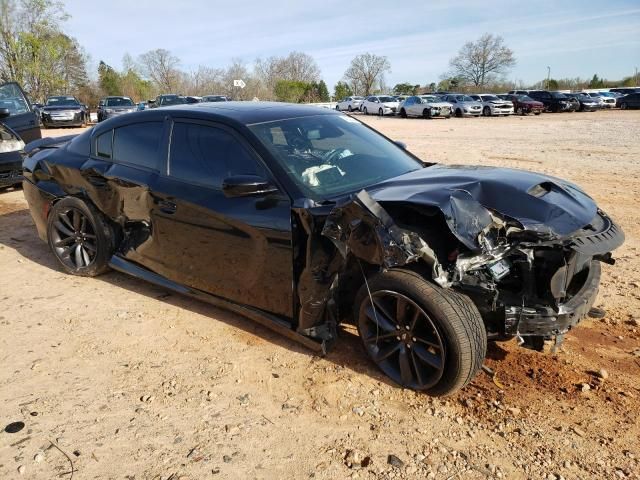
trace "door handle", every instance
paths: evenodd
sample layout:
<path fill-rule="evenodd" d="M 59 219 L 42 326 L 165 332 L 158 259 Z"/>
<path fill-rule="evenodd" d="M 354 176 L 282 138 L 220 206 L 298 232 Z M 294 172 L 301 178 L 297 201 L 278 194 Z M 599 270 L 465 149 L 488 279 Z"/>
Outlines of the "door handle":
<path fill-rule="evenodd" d="M 173 214 L 175 213 L 177 209 L 177 205 L 173 202 L 166 200 L 159 200 L 158 203 L 159 209 L 164 213 L 169 214 Z"/>

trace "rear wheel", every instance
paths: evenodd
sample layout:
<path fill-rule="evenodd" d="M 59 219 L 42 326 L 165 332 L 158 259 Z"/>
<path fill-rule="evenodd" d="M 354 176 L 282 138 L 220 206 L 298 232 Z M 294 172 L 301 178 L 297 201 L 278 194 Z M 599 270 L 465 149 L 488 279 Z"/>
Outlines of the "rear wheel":
<path fill-rule="evenodd" d="M 340 111 L 339 105 L 336 105 L 335 109 L 338 111 Z"/>
<path fill-rule="evenodd" d="M 525 114 L 523 109 L 522 107 L 518 107 L 516 110 L 516 114 L 520 115 L 524 115 Z"/>
<path fill-rule="evenodd" d="M 56 203 L 50 210 L 47 223 L 47 237 L 50 248 L 65 271 L 72 274 L 82 276 L 96 276 L 108 270 L 108 263 L 113 253 L 114 247 L 114 237 L 112 228 L 94 207 L 75 197 L 67 197 Z"/>
<path fill-rule="evenodd" d="M 358 322 L 358 330 L 366 351 L 377 366 L 396 383 L 411 389 L 425 391 L 433 395 L 445 395 L 453 393 L 469 383 L 481 367 L 486 354 L 487 337 L 482 319 L 476 307 L 468 297 L 436 286 L 413 271 L 392 270 L 374 276 L 361 289 L 356 298 L 354 316 Z"/>
<path fill-rule="evenodd" d="M 626 102 L 622 102 L 624 103 L 621 103 L 620 107 L 622 110 L 626 110 L 628 107 L 628 106 Z"/>

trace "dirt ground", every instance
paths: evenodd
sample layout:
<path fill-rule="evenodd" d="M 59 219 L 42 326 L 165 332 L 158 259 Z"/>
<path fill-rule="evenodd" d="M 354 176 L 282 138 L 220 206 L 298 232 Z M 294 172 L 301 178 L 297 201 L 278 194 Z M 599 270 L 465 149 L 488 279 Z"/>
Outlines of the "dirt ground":
<path fill-rule="evenodd" d="M 496 165 L 528 169 L 563 177 L 579 183 L 623 226 L 628 240 L 616 254 L 617 265 L 605 266 L 598 304 L 608 312 L 602 320 L 588 319 L 573 331 L 558 354 L 530 352 L 510 342 L 492 346 L 486 364 L 497 372 L 496 382 L 482 373 L 460 394 L 439 400 L 391 385 L 366 359 L 352 328 L 343 329 L 337 346 L 325 359 L 240 317 L 114 272 L 93 279 L 72 277 L 61 272 L 45 244 L 38 238 L 21 191 L 0 192 L 0 427 L 19 421 L 26 425 L 17 433 L 0 432 L 0 478 L 112 479 L 303 478 L 568 479 L 640 478 L 640 257 L 640 112 L 613 111 L 486 119 L 412 120 L 367 117 L 366 121 L 390 137 L 407 143 L 421 158 L 447 163 Z M 46 135 L 70 134 L 70 130 L 45 130 Z"/>

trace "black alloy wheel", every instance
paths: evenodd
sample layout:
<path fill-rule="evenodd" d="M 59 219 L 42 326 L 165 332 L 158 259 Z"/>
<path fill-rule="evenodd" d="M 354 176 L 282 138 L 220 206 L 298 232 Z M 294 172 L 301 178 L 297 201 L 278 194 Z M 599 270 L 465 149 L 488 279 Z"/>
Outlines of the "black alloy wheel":
<path fill-rule="evenodd" d="M 56 219 L 52 222 L 53 229 L 51 233 L 52 246 L 56 255 L 60 261 L 70 269 L 76 270 L 88 267 L 95 261 L 97 250 L 97 239 L 94 226 L 91 221 L 85 214 L 75 207 L 70 207 L 56 213 Z"/>
<path fill-rule="evenodd" d="M 366 349 L 378 367 L 396 383 L 417 390 L 424 390 L 436 385 L 443 375 L 446 355 L 445 346 L 437 329 L 427 312 L 407 296 L 391 290 L 381 290 L 373 293 L 370 300 L 363 303 L 359 320 L 359 329 Z"/>

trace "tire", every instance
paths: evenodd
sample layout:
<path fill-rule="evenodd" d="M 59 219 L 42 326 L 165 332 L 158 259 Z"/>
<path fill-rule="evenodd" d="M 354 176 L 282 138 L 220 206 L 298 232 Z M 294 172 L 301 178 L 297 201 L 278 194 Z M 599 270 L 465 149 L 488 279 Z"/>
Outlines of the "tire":
<path fill-rule="evenodd" d="M 620 105 L 621 110 L 625 110 L 629 107 L 628 106 L 626 102 L 622 102 Z"/>
<path fill-rule="evenodd" d="M 412 389 L 426 392 L 436 396 L 449 395 L 466 386 L 481 369 L 487 350 L 487 336 L 483 321 L 476 307 L 468 297 L 451 290 L 440 288 L 413 271 L 396 269 L 374 275 L 359 291 L 354 302 L 354 315 L 365 351 L 378 367 L 395 382 Z M 388 313 L 402 311 L 405 318 L 396 320 L 400 314 Z M 372 308 L 371 297 L 377 307 Z"/>
<path fill-rule="evenodd" d="M 363 113 L 366 115 L 368 115 L 368 112 L 366 107 L 363 108 Z"/>
<path fill-rule="evenodd" d="M 541 114 L 543 112 L 537 111 L 539 112 L 533 112 L 535 113 L 533 114 L 537 116 Z"/>
<path fill-rule="evenodd" d="M 47 221 L 47 241 L 52 252 L 60 264 L 67 273 L 79 276 L 91 277 L 96 276 L 109 270 L 108 263 L 115 249 L 114 233 L 112 228 L 93 205 L 88 204 L 76 197 L 67 197 L 52 205 Z"/>
<path fill-rule="evenodd" d="M 491 117 L 491 112 L 490 107 L 486 106 L 485 106 L 483 110 L 483 116 L 489 117 L 490 115 Z"/>
<path fill-rule="evenodd" d="M 405 109 L 403 107 L 400 111 L 400 117 L 403 118 L 407 118 L 407 114 Z"/>
<path fill-rule="evenodd" d="M 456 117 L 461 118 L 463 117 L 462 112 L 462 110 L 460 109 L 456 109 L 455 114 Z"/>
<path fill-rule="evenodd" d="M 378 112 L 378 114 L 381 118 L 382 117 L 384 116 L 384 112 L 382 108 L 380 108 Z"/>
<path fill-rule="evenodd" d="M 340 111 L 339 105 L 336 105 L 335 109 L 338 111 Z"/>
<path fill-rule="evenodd" d="M 348 112 L 350 112 L 350 114 L 353 110 L 350 104 L 348 107 Z"/>
<path fill-rule="evenodd" d="M 431 109 L 429 108 L 423 110 L 423 118 L 427 119 L 431 119 Z"/>
<path fill-rule="evenodd" d="M 518 107 L 516 110 L 516 114 L 524 116 L 525 114 L 524 109 L 522 107 Z"/>

